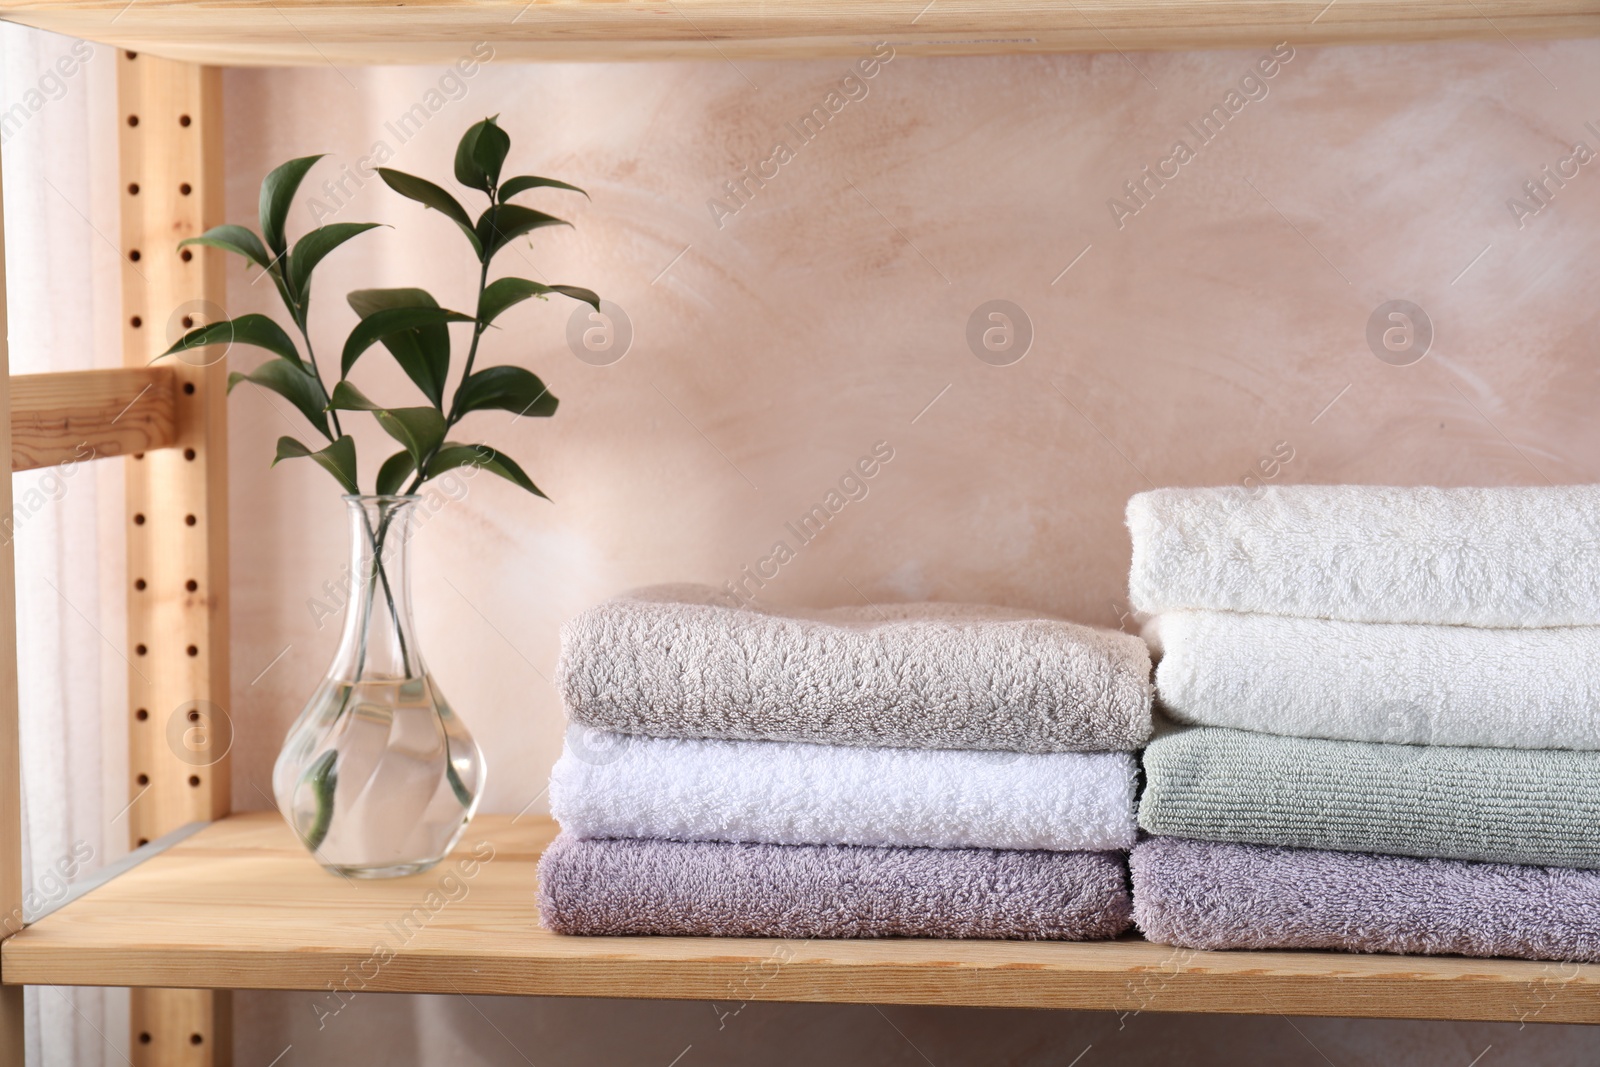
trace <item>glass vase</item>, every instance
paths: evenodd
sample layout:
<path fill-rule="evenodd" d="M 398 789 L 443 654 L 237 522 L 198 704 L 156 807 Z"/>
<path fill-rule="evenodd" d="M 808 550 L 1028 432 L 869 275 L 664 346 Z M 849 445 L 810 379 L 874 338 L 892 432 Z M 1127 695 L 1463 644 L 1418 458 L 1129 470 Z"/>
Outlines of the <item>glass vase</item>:
<path fill-rule="evenodd" d="M 443 697 L 423 663 L 412 622 L 407 556 L 417 496 L 346 496 L 351 536 L 350 572 L 342 638 L 330 668 L 291 729 L 274 767 L 273 786 L 279 810 L 315 858 L 328 870 L 350 877 L 377 878 L 400 876 L 427 870 L 446 856 L 467 826 L 481 794 L 486 771 L 480 748 Z"/>

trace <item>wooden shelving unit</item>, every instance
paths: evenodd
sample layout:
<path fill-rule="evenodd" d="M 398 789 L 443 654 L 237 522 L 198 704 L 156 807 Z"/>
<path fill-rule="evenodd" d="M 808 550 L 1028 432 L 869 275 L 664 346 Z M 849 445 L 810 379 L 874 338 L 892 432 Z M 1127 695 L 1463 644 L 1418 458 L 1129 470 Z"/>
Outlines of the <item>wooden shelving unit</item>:
<path fill-rule="evenodd" d="M 577 938 L 551 934 L 537 925 L 535 865 L 556 827 L 545 817 L 479 816 L 452 858 L 430 873 L 386 882 L 340 880 L 316 867 L 276 813 L 252 813 L 217 821 L 8 939 L 0 959 L 7 981 L 56 984 L 171 986 L 406 992 L 1046 1007 L 1095 1010 L 1257 1013 L 1600 1023 L 1600 967 L 1512 961 L 1292 952 L 1192 952 L 1129 938 L 1107 943 L 931 941 L 794 941 L 693 938 Z"/>
<path fill-rule="evenodd" d="M 901 941 L 851 942 L 559 937 L 539 929 L 535 904 L 536 858 L 554 831 L 547 819 L 479 816 L 450 863 L 426 874 L 381 883 L 340 880 L 313 864 L 275 813 L 229 816 L 226 755 L 197 770 L 169 752 L 161 736 L 172 708 L 225 706 L 229 698 L 225 367 L 182 363 L 150 368 L 168 318 L 222 302 L 221 253 L 202 248 L 180 256 L 175 243 L 222 219 L 220 65 L 427 62 L 456 59 L 477 40 L 493 42 L 498 60 L 851 55 L 884 40 L 908 55 L 1193 48 L 1600 35 L 1599 0 L 1022 0 L 414 0 L 0 0 L 0 17 L 118 47 L 123 204 L 125 369 L 0 379 L 0 444 L 17 471 L 92 456 L 128 456 L 129 630 L 143 669 L 129 673 L 130 775 L 150 789 L 129 833 L 136 863 L 19 932 L 13 917 L 0 933 L 0 1067 L 23 1065 L 22 987 L 34 983 L 132 986 L 136 1064 L 222 1065 L 231 1060 L 228 990 L 238 988 L 904 1003 L 1600 1023 L 1600 966 L 1322 953 L 1195 953 L 1132 939 L 1090 944 Z M 0 913 L 22 915 L 21 838 L 12 544 L 0 537 Z M 204 827 L 165 848 L 157 840 L 197 821 Z M 0 365 L 4 364 L 4 263 L 0 263 Z M 10 484 L 0 486 L 0 515 L 10 514 Z"/>

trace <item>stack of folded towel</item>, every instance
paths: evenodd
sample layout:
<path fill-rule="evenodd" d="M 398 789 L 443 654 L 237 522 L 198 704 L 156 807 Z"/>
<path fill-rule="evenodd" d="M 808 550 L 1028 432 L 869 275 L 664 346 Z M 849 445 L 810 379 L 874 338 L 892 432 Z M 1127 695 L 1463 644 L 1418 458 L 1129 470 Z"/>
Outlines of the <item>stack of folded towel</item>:
<path fill-rule="evenodd" d="M 1193 948 L 1313 948 L 1600 961 L 1600 487 L 1462 489 L 1307 486 L 1153 491 L 1130 500 L 1133 607 L 1154 614 L 1148 633 L 1161 656 L 1156 675 L 1158 701 L 1179 726 L 1162 730 L 1146 752 L 1139 823 L 1149 834 L 1132 857 L 1136 921 L 1150 939 Z"/>
<path fill-rule="evenodd" d="M 892 936 L 1079 940 L 1117 936 L 1131 921 L 1124 854 L 1135 838 L 1136 750 L 1151 733 L 1148 649 L 1137 637 L 1001 609 L 927 604 L 771 614 L 701 586 L 663 586 L 629 594 L 586 611 L 566 626 L 557 683 L 571 721 L 565 749 L 551 776 L 551 807 L 563 831 L 540 861 L 540 908 L 546 927 L 572 934 L 659 934 L 804 938 Z"/>

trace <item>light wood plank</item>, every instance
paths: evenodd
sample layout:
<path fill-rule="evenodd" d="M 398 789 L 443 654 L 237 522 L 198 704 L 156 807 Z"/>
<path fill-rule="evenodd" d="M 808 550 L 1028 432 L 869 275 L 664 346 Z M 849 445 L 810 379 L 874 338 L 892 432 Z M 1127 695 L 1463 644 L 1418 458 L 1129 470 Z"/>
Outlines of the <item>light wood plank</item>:
<path fill-rule="evenodd" d="M 320 1011 L 337 1013 L 347 992 L 369 991 L 700 999 L 727 1001 L 769 1000 L 1039 1007 L 1125 1011 L 1188 1011 L 1600 1023 L 1600 966 L 1507 961 L 1293 952 L 1191 952 L 1131 939 L 1091 944 L 915 941 L 799 942 L 681 938 L 572 938 L 548 933 L 538 926 L 535 902 L 537 856 L 555 831 L 548 818 L 479 816 L 452 857 L 436 870 L 408 878 L 373 882 L 342 880 L 317 867 L 275 813 L 253 813 L 221 821 L 34 925 L 0 947 L 8 981 L 162 986 L 179 980 L 238 988 L 291 988 L 323 991 Z"/>
<path fill-rule="evenodd" d="M 109 369 L 19 376 L 11 379 L 12 471 L 20 471 L 115 456 L 123 456 L 167 447 L 175 442 L 174 381 L 170 367 Z"/>
<path fill-rule="evenodd" d="M 910 55 L 1216 48 L 1269 45 L 1287 39 L 1296 45 L 1460 39 L 1502 41 L 1507 37 L 1589 36 L 1600 33 L 1600 9 L 1593 0 L 1342 0 L 1330 6 L 1325 0 L 935 0 L 789 0 L 777 5 L 761 0 L 534 0 L 245 0 L 0 0 L 0 17 L 126 48 L 194 61 L 228 65 L 300 65 L 449 62 L 469 54 L 475 42 L 490 42 L 496 59 L 633 59 L 814 56 L 865 53 L 881 40 Z"/>
<path fill-rule="evenodd" d="M 174 381 L 175 446 L 129 460 L 126 479 L 128 590 L 130 828 L 135 846 L 192 821 L 217 818 L 230 807 L 227 541 L 226 350 L 214 348 L 161 362 Z M 146 368 L 189 326 L 225 318 L 222 252 L 201 248 L 179 251 L 178 242 L 224 220 L 220 70 L 149 56 L 117 55 L 124 266 L 124 348 L 127 367 Z M 135 993 L 130 1010 L 137 1065 L 217 1067 L 231 1062 L 229 995 L 185 990 L 151 990 Z M 171 985 L 193 985 L 180 977 Z"/>
<path fill-rule="evenodd" d="M 15 576 L 15 552 L 11 521 L 13 506 L 11 478 L 0 479 L 0 588 L 0 915 L 0 938 L 10 938 L 22 925 L 24 893 L 22 870 L 23 856 Z M 25 1067 L 25 1026 L 22 988 L 0 989 L 0 1067 Z M 0 253 L 0 448 L 11 449 L 11 382 L 9 371 L 8 324 L 4 255 Z M 0 191 L 0 250 L 4 250 L 4 218 L 3 195 Z M 5 977 L 0 960 L 0 981 Z"/>

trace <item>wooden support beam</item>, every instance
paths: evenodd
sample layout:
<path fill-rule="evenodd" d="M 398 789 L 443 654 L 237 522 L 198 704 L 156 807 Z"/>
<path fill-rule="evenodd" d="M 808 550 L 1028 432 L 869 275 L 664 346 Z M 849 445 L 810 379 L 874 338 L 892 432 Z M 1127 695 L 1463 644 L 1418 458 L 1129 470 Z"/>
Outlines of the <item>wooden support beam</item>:
<path fill-rule="evenodd" d="M 174 372 L 168 366 L 23 375 L 11 378 L 11 468 L 14 472 L 78 462 L 89 459 L 131 455 L 170 446 L 176 441 Z"/>
<path fill-rule="evenodd" d="M 8 530 L 13 508 L 11 478 L 0 479 L 0 517 L 7 519 L 5 533 L 0 536 L 0 912 L 5 917 L 0 924 L 0 939 L 8 938 L 21 928 L 24 893 L 22 874 L 22 828 L 14 544 Z M 25 1067 L 24 991 L 21 986 L 0 987 L 0 1067 Z M 0 255 L 0 447 L 9 450 L 11 443 L 10 387 L 4 255 Z M 4 248 L 3 194 L 0 194 L 0 251 Z"/>
<path fill-rule="evenodd" d="M 192 821 L 218 818 L 229 810 L 229 704 L 226 362 L 215 348 L 163 361 L 172 374 L 176 432 L 175 446 L 128 460 L 126 484 L 130 668 L 130 837 L 136 846 Z M 178 242 L 224 221 L 220 70 L 119 51 L 118 62 L 125 365 L 146 368 L 189 326 L 220 319 L 225 293 L 222 253 L 205 248 L 178 249 Z M 217 1067 L 231 1063 L 229 994 L 189 990 L 135 991 L 131 1011 L 135 1065 Z"/>

